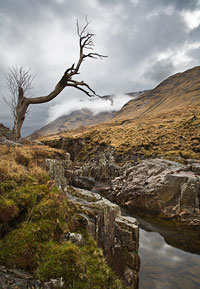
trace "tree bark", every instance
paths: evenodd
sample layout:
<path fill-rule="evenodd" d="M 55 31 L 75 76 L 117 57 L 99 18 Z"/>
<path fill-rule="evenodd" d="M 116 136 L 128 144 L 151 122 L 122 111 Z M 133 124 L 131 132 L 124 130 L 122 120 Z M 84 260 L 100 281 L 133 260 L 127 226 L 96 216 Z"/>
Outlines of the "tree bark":
<path fill-rule="evenodd" d="M 30 78 L 27 71 L 25 74 L 25 78 L 21 76 L 21 70 L 19 74 L 18 71 L 14 71 L 14 84 L 17 77 L 17 86 L 19 82 L 18 75 L 21 81 L 25 86 L 18 87 L 18 100 L 17 105 L 14 116 L 15 118 L 13 132 L 15 140 L 21 139 L 21 128 L 25 119 L 25 116 L 29 105 L 43 103 L 48 102 L 54 99 L 57 95 L 61 93 L 66 86 L 70 86 L 79 89 L 90 97 L 95 95 L 101 97 L 95 93 L 95 92 L 88 84 L 83 81 L 77 81 L 72 78 L 79 74 L 79 70 L 83 61 L 87 58 L 95 58 L 95 59 L 99 58 L 101 59 L 106 56 L 93 52 L 85 54 L 83 50 L 89 49 L 93 49 L 94 45 L 92 39 L 94 35 L 90 33 L 86 33 L 86 28 L 88 27 L 89 23 L 86 18 L 86 24 L 80 33 L 78 22 L 77 23 L 77 31 L 79 38 L 79 47 L 80 49 L 79 58 L 76 64 L 74 63 L 71 67 L 66 70 L 64 74 L 55 87 L 53 91 L 49 94 L 45 96 L 36 97 L 32 98 L 28 98 L 24 97 L 25 90 L 23 89 L 28 87 L 27 84 L 31 83 Z M 9 85 L 10 83 L 12 88 L 13 81 L 13 73 L 11 76 L 11 81 L 9 81 Z"/>
<path fill-rule="evenodd" d="M 19 93 L 18 98 L 18 102 L 15 114 L 14 126 L 12 132 L 13 130 L 14 139 L 17 140 L 21 138 L 21 128 L 25 119 L 25 117 L 29 104 L 24 96 L 24 93 L 22 88 L 20 86 L 18 92 Z"/>

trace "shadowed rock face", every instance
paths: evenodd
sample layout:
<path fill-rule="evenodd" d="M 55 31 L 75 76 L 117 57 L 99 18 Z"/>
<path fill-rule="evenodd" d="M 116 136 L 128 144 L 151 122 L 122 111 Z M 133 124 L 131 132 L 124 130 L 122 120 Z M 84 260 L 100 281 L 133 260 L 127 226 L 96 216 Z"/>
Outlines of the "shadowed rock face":
<path fill-rule="evenodd" d="M 103 251 L 105 258 L 117 275 L 121 278 L 125 285 L 129 288 L 135 289 L 138 288 L 138 274 L 140 266 L 140 260 L 138 255 L 139 239 L 138 221 L 134 218 L 121 215 L 121 211 L 119 206 L 109 201 L 98 194 L 89 191 L 68 186 L 66 186 L 65 189 L 66 194 L 69 199 L 80 206 L 84 212 L 80 216 L 87 232 L 94 237 L 98 245 Z"/>
<path fill-rule="evenodd" d="M 127 169 L 121 177 L 117 177 L 112 181 L 111 188 L 108 193 L 111 199 L 122 205 L 126 206 L 130 209 L 136 210 L 138 212 L 154 214 L 169 218 L 174 218 L 178 220 L 183 221 L 191 225 L 200 225 L 200 178 L 199 174 L 200 170 L 200 161 L 189 160 L 188 164 L 184 165 L 174 162 L 162 159 L 151 159 L 142 161 L 138 164 Z"/>
<path fill-rule="evenodd" d="M 0 123 L 0 137 L 3 137 L 7 139 L 12 140 L 13 139 L 13 135 L 11 130 L 3 125 L 4 124 Z"/>
<path fill-rule="evenodd" d="M 53 177 L 56 185 L 64 190 L 67 196 L 73 203 L 78 204 L 81 208 L 80 219 L 83 226 L 91 236 L 92 235 L 97 242 L 98 246 L 102 249 L 106 260 L 128 288 L 134 289 L 138 289 L 138 274 L 140 266 L 140 262 L 138 254 L 139 240 L 139 234 L 138 223 L 136 219 L 131 217 L 122 216 L 121 211 L 119 206 L 102 197 L 102 196 L 96 193 L 82 189 L 75 188 L 67 185 L 68 180 L 65 176 L 66 172 L 70 165 L 70 159 L 62 161 L 48 159 L 46 163 L 52 179 Z"/>

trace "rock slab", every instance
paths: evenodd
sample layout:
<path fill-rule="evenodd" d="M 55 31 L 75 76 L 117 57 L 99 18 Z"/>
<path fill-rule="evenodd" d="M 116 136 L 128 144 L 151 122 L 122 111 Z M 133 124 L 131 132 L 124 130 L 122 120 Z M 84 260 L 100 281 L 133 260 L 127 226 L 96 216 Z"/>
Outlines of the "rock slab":
<path fill-rule="evenodd" d="M 110 199 L 121 205 L 127 206 L 130 209 L 143 213 L 148 213 L 171 218 L 179 218 L 181 221 L 187 217 L 189 223 L 193 222 L 200 223 L 200 173 L 199 175 L 200 164 L 199 160 L 190 162 L 185 165 L 171 161 L 162 159 L 147 159 L 127 169 L 121 177 L 117 177 L 112 181 L 110 189 L 107 193 Z"/>

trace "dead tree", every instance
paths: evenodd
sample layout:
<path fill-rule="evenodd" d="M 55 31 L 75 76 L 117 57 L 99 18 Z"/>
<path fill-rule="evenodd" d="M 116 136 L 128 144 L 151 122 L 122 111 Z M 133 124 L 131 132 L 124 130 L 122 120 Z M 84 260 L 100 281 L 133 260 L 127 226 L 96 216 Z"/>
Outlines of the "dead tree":
<path fill-rule="evenodd" d="M 79 37 L 79 58 L 77 62 L 67 69 L 62 77 L 56 85 L 53 91 L 46 96 L 34 97 L 25 97 L 26 93 L 30 91 L 32 82 L 34 78 L 30 73 L 22 68 L 12 68 L 7 76 L 7 84 L 10 91 L 12 95 L 11 101 L 6 101 L 10 106 L 12 110 L 14 118 L 13 134 L 16 141 L 21 137 L 21 128 L 25 119 L 26 114 L 29 106 L 33 104 L 38 104 L 48 102 L 52 100 L 63 91 L 64 88 L 68 86 L 73 87 L 83 92 L 89 96 L 89 97 L 98 95 L 95 92 L 88 84 L 83 81 L 78 81 L 73 78 L 79 74 L 80 67 L 85 59 L 90 58 L 96 59 L 100 58 L 101 59 L 107 56 L 105 56 L 94 52 L 94 48 L 93 39 L 94 34 L 86 32 L 87 28 L 90 23 L 86 20 L 86 24 L 80 32 L 78 20 L 77 23 L 77 33 Z"/>

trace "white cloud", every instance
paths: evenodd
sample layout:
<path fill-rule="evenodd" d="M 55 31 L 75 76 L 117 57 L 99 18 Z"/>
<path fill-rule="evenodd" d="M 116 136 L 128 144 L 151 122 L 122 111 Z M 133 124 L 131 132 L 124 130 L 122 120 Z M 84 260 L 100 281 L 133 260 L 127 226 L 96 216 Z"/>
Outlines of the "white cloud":
<path fill-rule="evenodd" d="M 119 92 L 128 92 L 153 88 L 161 81 L 159 77 L 155 80 L 145 77 L 145 72 L 151 61 L 160 65 L 161 58 L 171 61 L 173 69 L 172 74 L 187 69 L 191 65 L 199 65 L 199 56 L 187 53 L 193 44 L 199 41 L 198 31 L 192 36 L 188 34 L 200 23 L 200 10 L 196 8 L 196 1 L 165 0 L 131 0 L 127 1 L 117 0 L 80 0 L 66 1 L 62 0 L 30 1 L 20 0 L 21 7 L 17 1 L 4 0 L 0 2 L 0 56 L 1 60 L 0 71 L 4 73 L 7 67 L 14 65 L 22 65 L 36 75 L 34 86 L 35 97 L 49 93 L 67 68 L 77 61 L 79 51 L 76 29 L 76 18 L 80 20 L 81 26 L 85 24 L 85 14 L 92 22 L 88 30 L 95 34 L 94 42 L 96 51 L 109 57 L 101 61 L 86 60 L 81 69 L 80 80 L 84 80 L 99 94 L 115 94 Z M 76 102 L 77 94 L 75 89 L 72 94 L 75 105 L 67 103 L 64 99 L 69 90 L 68 88 L 57 97 L 55 101 L 47 104 L 46 109 L 50 106 L 50 120 L 80 104 Z M 36 124 L 40 111 L 34 108 L 31 121 L 34 130 L 40 128 Z M 3 118 L 5 113 L 2 108 L 2 98 L 0 98 L 0 113 Z M 92 104 L 86 100 L 85 106 Z M 62 105 L 68 108 L 63 111 Z M 55 112 L 53 112 L 53 102 L 55 106 Z M 167 66 L 162 66 L 165 71 Z M 46 120 L 45 118 L 41 126 Z"/>
<path fill-rule="evenodd" d="M 194 29 L 199 26 L 200 22 L 200 10 L 195 10 L 197 11 L 185 11 L 181 12 L 182 16 L 183 16 L 184 20 L 187 25 L 189 29 Z"/>
<path fill-rule="evenodd" d="M 47 123 L 54 120 L 60 116 L 65 115 L 67 115 L 74 111 L 81 109 L 86 108 L 90 110 L 95 114 L 102 112 L 116 111 L 120 109 L 123 105 L 133 98 L 131 96 L 123 94 L 118 94 L 113 97 L 113 102 L 112 104 L 110 100 L 105 100 L 101 98 L 91 98 L 93 99 L 85 98 L 75 98 L 66 100 L 61 103 L 54 105 L 49 107 L 49 111 L 48 112 L 49 116 L 47 122 Z"/>

